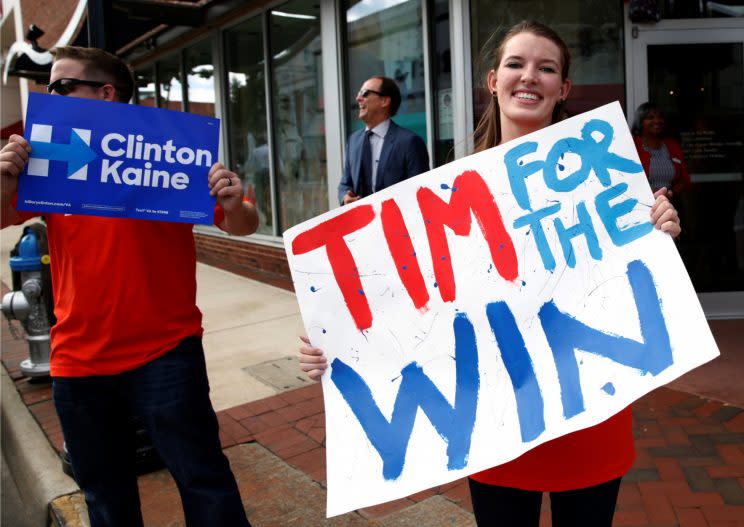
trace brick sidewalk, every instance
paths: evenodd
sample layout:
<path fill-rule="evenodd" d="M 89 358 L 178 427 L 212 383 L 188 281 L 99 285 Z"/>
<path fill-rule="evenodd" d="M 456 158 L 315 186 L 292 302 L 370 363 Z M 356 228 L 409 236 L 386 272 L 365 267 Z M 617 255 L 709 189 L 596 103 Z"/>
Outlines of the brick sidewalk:
<path fill-rule="evenodd" d="M 615 522 L 615 526 L 744 526 L 744 413 L 742 409 L 661 387 L 641 399 L 634 405 L 634 430 L 638 455 L 635 465 L 623 481 Z M 324 416 L 320 386 L 310 386 L 220 412 L 224 446 L 254 440 L 322 485 L 325 481 Z M 469 496 L 465 480 L 460 481 L 425 491 L 405 499 L 363 510 L 363 514 L 379 517 L 404 508 L 438 493 L 470 511 Z"/>
<path fill-rule="evenodd" d="M 638 455 L 635 465 L 623 481 L 614 526 L 693 527 L 744 527 L 744 410 L 668 388 L 660 388 L 640 399 L 634 406 L 634 430 Z M 313 385 L 218 412 L 223 447 L 231 454 L 240 444 L 251 443 L 261 445 L 284 463 L 305 474 L 320 487 L 325 487 L 325 419 L 320 385 Z M 62 448 L 62 435 L 51 399 L 49 383 L 32 383 L 21 376 L 18 366 L 27 353 L 25 342 L 12 340 L 4 320 L 2 360 L 22 398 L 57 452 Z M 464 479 L 402 499 L 358 511 L 358 515 L 378 525 L 384 517 L 395 518 L 430 497 L 438 495 L 470 512 L 468 488 Z M 143 498 L 143 510 L 150 526 L 182 525 L 180 507 L 160 507 L 151 500 Z M 178 502 L 175 487 L 165 471 L 144 477 L 141 483 L 149 495 L 158 494 L 169 502 Z M 236 476 L 244 490 L 242 469 L 233 462 Z M 544 507 L 542 525 L 549 525 L 549 507 Z M 261 481 L 253 481 L 252 488 L 260 487 Z M 322 510 L 325 502 L 321 500 L 316 506 Z M 262 503 L 254 503 L 255 508 L 260 511 Z M 161 509 L 157 512 L 145 510 L 151 507 Z M 252 502 L 248 494 L 245 502 Z"/>

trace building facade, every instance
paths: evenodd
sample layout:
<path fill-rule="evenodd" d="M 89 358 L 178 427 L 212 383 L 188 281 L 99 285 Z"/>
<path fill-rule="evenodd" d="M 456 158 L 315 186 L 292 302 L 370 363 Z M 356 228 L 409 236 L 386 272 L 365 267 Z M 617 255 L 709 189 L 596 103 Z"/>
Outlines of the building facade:
<path fill-rule="evenodd" d="M 483 83 L 498 37 L 520 19 L 532 18 L 545 22 L 559 32 L 572 51 L 570 113 L 579 113 L 619 99 L 630 121 L 638 104 L 650 100 L 663 108 L 670 133 L 681 141 L 693 187 L 675 198 L 685 232 L 677 244 L 708 316 L 744 318 L 744 0 L 658 0 L 659 21 L 633 22 L 628 15 L 633 1 L 605 0 L 359 0 L 196 1 L 188 2 L 113 0 L 109 33 L 124 33 L 112 49 L 132 65 L 137 77 L 136 103 L 216 116 L 222 120 L 221 157 L 241 178 L 246 193 L 259 209 L 261 225 L 257 234 L 244 238 L 226 237 L 215 228 L 196 227 L 200 260 L 273 284 L 292 288 L 281 238 L 285 229 L 337 206 L 336 188 L 342 172 L 346 137 L 357 127 L 355 95 L 365 78 L 379 73 L 397 80 L 404 98 L 396 122 L 420 135 L 428 146 L 433 167 L 470 152 L 473 130 L 490 96 Z M 23 39 L 19 29 L 33 23 L 45 29 L 52 21 L 43 19 L 35 0 L 3 2 L 2 44 L 4 57 L 11 42 Z M 31 81 L 10 75 L 3 88 L 18 91 L 22 109 L 25 90 L 36 89 Z M 86 45 L 84 20 L 68 41 Z M 68 0 L 61 9 L 73 16 L 81 2 Z M 152 13 L 134 12 L 142 4 L 151 4 Z M 167 11 L 178 3 L 179 13 Z"/>

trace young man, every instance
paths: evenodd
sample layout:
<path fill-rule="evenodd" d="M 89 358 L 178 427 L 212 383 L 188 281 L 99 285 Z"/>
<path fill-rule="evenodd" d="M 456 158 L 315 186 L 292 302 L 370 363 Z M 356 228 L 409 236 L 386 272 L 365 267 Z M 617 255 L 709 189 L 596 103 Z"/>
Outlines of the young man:
<path fill-rule="evenodd" d="M 201 313 L 196 305 L 196 258 L 191 224 L 57 214 L 46 215 L 57 324 L 52 329 L 51 374 L 53 378 L 53 395 L 76 481 L 84 492 L 92 526 L 139 526 L 143 525 L 135 469 L 133 415 L 139 416 L 179 487 L 187 525 L 249 526 L 236 483 L 220 445 L 217 420 L 211 404 L 202 345 Z M 99 49 L 65 47 L 56 49 L 49 85 L 49 93 L 114 102 L 128 103 L 134 88 L 132 73 L 120 59 Z M 236 175 L 217 162 L 207 176 L 211 195 L 216 196 L 215 225 L 232 234 L 250 234 L 256 230 L 258 220 L 255 208 L 243 198 L 242 186 Z M 28 161 L 31 146 L 16 134 L 0 152 L 0 169 L 2 180 L 2 226 L 21 222 L 34 215 L 17 213 L 15 206 L 18 176 Z"/>
<path fill-rule="evenodd" d="M 339 201 L 341 205 L 347 204 L 406 179 L 429 171 L 429 158 L 426 146 L 421 138 L 410 131 L 395 124 L 390 118 L 396 114 L 401 102 L 400 91 L 395 81 L 387 77 L 375 76 L 365 81 L 357 95 L 356 99 L 359 106 L 359 119 L 365 123 L 365 129 L 354 132 L 350 137 L 347 144 L 347 157 L 341 181 L 338 188 Z"/>

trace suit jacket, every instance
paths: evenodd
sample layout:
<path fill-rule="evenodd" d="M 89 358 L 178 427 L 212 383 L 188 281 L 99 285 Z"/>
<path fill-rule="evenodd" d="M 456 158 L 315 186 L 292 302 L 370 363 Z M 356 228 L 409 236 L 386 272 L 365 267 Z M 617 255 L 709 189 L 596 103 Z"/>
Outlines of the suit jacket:
<path fill-rule="evenodd" d="M 401 181 L 428 171 L 429 167 L 429 158 L 426 146 L 422 139 L 417 135 L 391 121 L 389 129 L 384 139 L 377 169 L 375 188 L 376 192 Z M 347 156 L 344 167 L 344 171 L 338 189 L 339 202 L 343 205 L 343 199 L 349 189 L 358 195 L 361 166 L 361 150 L 363 143 L 365 130 L 361 129 L 351 134 L 347 143 Z"/>

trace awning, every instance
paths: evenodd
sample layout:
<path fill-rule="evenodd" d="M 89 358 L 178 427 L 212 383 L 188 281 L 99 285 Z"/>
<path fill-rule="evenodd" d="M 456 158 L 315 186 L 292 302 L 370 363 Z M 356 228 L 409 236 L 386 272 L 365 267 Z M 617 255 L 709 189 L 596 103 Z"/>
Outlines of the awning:
<path fill-rule="evenodd" d="M 38 47 L 34 44 L 16 40 L 11 46 L 4 60 L 5 66 L 3 73 L 3 80 L 7 83 L 8 76 L 13 75 L 32 79 L 44 83 L 48 82 L 49 74 L 53 57 L 49 51 Z M 81 23 L 86 12 L 87 0 L 79 0 L 75 10 L 66 28 L 58 40 L 54 47 L 69 45 L 79 30 Z"/>
<path fill-rule="evenodd" d="M 198 27 L 206 23 L 208 9 L 223 0 L 109 0 L 107 20 L 92 22 L 104 26 L 112 50 L 125 50 L 146 36 L 150 36 L 159 29 L 164 30 L 174 26 Z M 53 57 L 49 51 L 38 47 L 33 43 L 17 41 L 10 48 L 6 56 L 3 77 L 6 82 L 9 75 L 24 77 L 43 83 L 48 82 Z M 69 45 L 88 45 L 88 0 L 80 0 L 65 30 L 53 48 Z"/>

